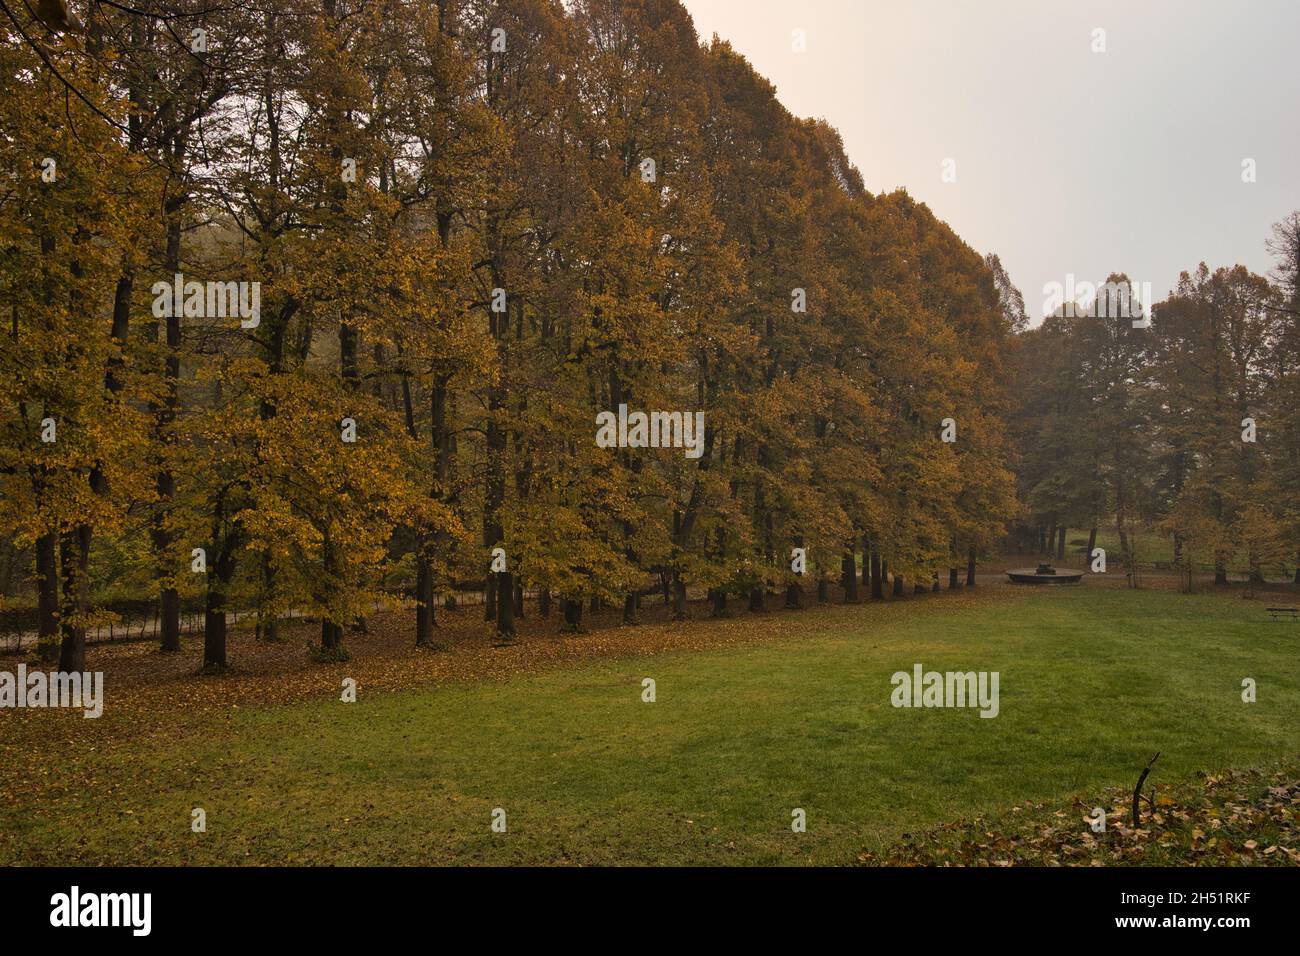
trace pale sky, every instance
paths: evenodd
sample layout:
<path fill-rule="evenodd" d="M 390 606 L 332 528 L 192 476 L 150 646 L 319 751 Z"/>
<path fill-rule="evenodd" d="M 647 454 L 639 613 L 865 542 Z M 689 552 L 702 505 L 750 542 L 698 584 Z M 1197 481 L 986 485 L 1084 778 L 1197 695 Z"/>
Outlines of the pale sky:
<path fill-rule="evenodd" d="M 780 100 L 795 116 L 821 116 L 841 131 L 847 151 L 873 193 L 901 187 L 928 206 L 979 253 L 998 252 L 1035 322 L 1043 312 L 1045 283 L 1104 279 L 1110 272 L 1126 272 L 1134 282 L 1149 282 L 1157 301 L 1203 259 L 1211 268 L 1239 263 L 1263 275 L 1273 266 L 1264 244 L 1272 225 L 1300 204 L 1300 0 L 870 0 L 683 0 L 704 42 L 716 31 L 775 86 Z M 793 30 L 805 30 L 807 53 L 792 51 Z M 956 182 L 942 182 L 943 161 L 955 159 Z M 1242 162 L 1254 159 L 1256 182 L 1244 184 Z M 1105 52 L 1092 52 L 1096 28 L 1104 29 Z"/>

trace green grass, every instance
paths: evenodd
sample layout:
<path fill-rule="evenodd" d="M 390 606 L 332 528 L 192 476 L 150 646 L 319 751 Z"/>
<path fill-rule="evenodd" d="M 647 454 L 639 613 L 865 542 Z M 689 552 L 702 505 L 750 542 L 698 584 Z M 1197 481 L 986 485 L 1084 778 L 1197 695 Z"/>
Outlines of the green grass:
<path fill-rule="evenodd" d="M 50 762 L 52 777 L 39 794 L 4 780 L 12 802 L 0 809 L 0 862 L 297 863 L 850 863 L 862 849 L 882 849 L 909 832 L 1019 803 L 1131 784 L 1154 751 L 1163 752 L 1152 782 L 1164 785 L 1204 768 L 1269 765 L 1300 750 L 1300 630 L 1265 621 L 1261 605 L 1232 598 L 1082 587 L 974 604 L 947 598 L 809 614 L 807 633 L 738 647 L 617 659 L 487 683 L 464 683 L 358 699 L 231 711 L 196 727 L 182 714 L 172 743 L 105 748 Z M 895 709 L 889 705 L 891 674 L 919 662 L 930 668 L 1001 672 L 1001 714 L 982 720 L 975 710 Z M 506 809 L 508 832 L 493 835 L 488 824 L 495 807 Z M 1241 678 L 1258 681 L 1258 703 L 1241 702 Z M 807 833 L 790 832 L 791 809 L 807 811 Z M 207 833 L 189 831 L 194 806 L 207 812 Z M 641 702 L 641 679 L 657 681 L 657 702 Z"/>
<path fill-rule="evenodd" d="M 1149 567 L 1157 563 L 1172 565 L 1174 557 L 1173 541 L 1169 535 L 1149 530 L 1137 530 L 1130 533 L 1129 538 L 1138 567 Z M 1118 534 L 1114 529 L 1099 529 L 1096 546 L 1104 549 L 1107 553 L 1108 564 L 1113 561 L 1117 567 L 1121 566 L 1123 553 Z M 1080 538 L 1084 544 L 1079 545 L 1079 549 L 1085 549 L 1088 536 L 1087 529 L 1078 532 L 1070 531 L 1067 538 L 1071 548 L 1075 547 L 1071 542 Z"/>
<path fill-rule="evenodd" d="M 1129 534 L 1138 567 L 1149 569 L 1158 564 L 1167 568 L 1173 568 L 1175 561 L 1173 540 L 1169 534 L 1147 529 L 1138 529 Z M 1118 569 L 1122 564 L 1122 551 L 1117 531 L 1111 527 L 1099 529 L 1096 546 L 1106 550 L 1108 562 Z M 1085 566 L 1084 555 L 1088 537 L 1088 529 L 1070 529 L 1067 534 L 1067 552 L 1076 566 Z M 1183 561 L 1190 560 L 1198 573 L 1207 574 L 1214 572 L 1213 554 L 1198 548 L 1185 551 Z M 1291 580 L 1295 570 L 1294 562 L 1289 561 L 1281 565 L 1266 563 L 1263 569 L 1265 576 L 1271 580 Z M 1250 566 L 1248 553 L 1244 551 L 1232 555 L 1226 563 L 1231 575 L 1245 574 Z"/>

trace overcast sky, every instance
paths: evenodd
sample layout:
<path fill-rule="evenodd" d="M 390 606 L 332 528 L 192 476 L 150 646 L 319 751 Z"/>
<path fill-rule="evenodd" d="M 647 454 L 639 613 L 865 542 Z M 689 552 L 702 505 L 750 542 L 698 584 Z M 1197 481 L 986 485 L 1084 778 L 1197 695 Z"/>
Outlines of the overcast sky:
<path fill-rule="evenodd" d="M 981 253 L 996 251 L 1023 294 L 1032 319 L 1043 313 L 1044 283 L 1099 279 L 1121 270 L 1136 282 L 1150 282 L 1157 301 L 1202 260 L 1212 267 L 1239 263 L 1264 274 L 1273 266 L 1264 245 L 1272 224 L 1300 205 L 1300 0 L 971 0 L 683 0 L 703 41 L 717 32 L 775 85 L 781 102 L 797 116 L 821 116 L 841 131 L 849 155 L 873 193 L 905 186 Z M 1244 159 L 1255 160 L 1255 183 L 1242 182 Z M 956 182 L 942 181 L 944 159 L 955 160 Z M 807 52 L 792 50 L 795 29 L 805 30 Z M 1097 28 L 1104 30 L 1105 52 L 1093 53 Z"/>

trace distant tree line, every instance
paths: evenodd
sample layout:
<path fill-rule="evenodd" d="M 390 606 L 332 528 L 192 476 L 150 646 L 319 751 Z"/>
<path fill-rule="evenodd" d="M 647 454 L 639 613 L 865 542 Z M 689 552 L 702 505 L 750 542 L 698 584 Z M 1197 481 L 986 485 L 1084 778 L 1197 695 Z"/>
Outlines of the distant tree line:
<path fill-rule="evenodd" d="M 1018 476 L 1024 523 L 1036 531 L 1045 550 L 1064 554 L 1066 527 L 1089 529 L 1088 554 L 1095 546 L 1098 527 L 1116 530 L 1124 569 L 1134 568 L 1134 530 L 1150 528 L 1172 539 L 1173 567 L 1186 572 L 1212 570 L 1216 583 L 1227 584 L 1230 571 L 1244 572 L 1255 583 L 1287 573 L 1300 585 L 1300 211 L 1277 222 L 1267 243 L 1278 265 L 1269 278 L 1238 265 L 1211 270 L 1203 263 L 1182 275 L 1169 298 L 1146 308 L 1136 323 L 1099 309 L 1059 309 L 1039 326 L 1017 337 L 1015 390 L 1019 398 L 1011 423 L 1019 453 Z M 1116 273 L 1107 283 L 1127 283 L 1128 276 Z"/>

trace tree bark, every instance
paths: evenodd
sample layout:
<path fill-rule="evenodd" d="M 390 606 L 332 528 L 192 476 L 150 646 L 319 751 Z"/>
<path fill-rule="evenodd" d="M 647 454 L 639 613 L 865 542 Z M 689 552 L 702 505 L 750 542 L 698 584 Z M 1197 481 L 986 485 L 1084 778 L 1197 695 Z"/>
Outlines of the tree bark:
<path fill-rule="evenodd" d="M 516 635 L 514 619 L 514 598 L 513 575 L 509 570 L 497 574 L 496 592 L 498 600 L 496 633 L 502 641 L 513 641 Z"/>
<path fill-rule="evenodd" d="M 855 555 L 851 546 L 845 552 L 842 558 L 843 584 L 845 592 L 844 603 L 860 603 Z"/>
<path fill-rule="evenodd" d="M 38 538 L 36 544 L 36 560 L 38 595 L 38 654 L 41 661 L 48 664 L 55 662 L 59 655 L 59 586 L 57 560 L 57 533 L 52 531 Z"/>
<path fill-rule="evenodd" d="M 730 616 L 727 605 L 728 601 L 728 596 L 726 590 L 722 588 L 716 588 L 711 590 L 710 595 L 712 606 L 711 616 L 715 618 L 724 618 Z"/>
<path fill-rule="evenodd" d="M 432 577 L 432 571 L 427 558 L 417 552 L 416 559 L 416 646 L 426 646 L 431 642 L 434 619 Z"/>
<path fill-rule="evenodd" d="M 322 649 L 328 651 L 336 650 L 342 645 L 342 626 L 327 619 L 322 619 L 321 642 Z"/>
<path fill-rule="evenodd" d="M 274 574 L 271 562 L 271 555 L 269 551 L 263 551 L 261 563 L 261 580 L 258 600 L 259 604 L 258 612 L 257 635 L 259 639 L 269 642 L 279 642 L 279 618 L 270 608 L 268 603 L 274 586 Z"/>
<path fill-rule="evenodd" d="M 204 635 L 204 666 L 223 667 L 227 666 L 227 623 L 226 608 L 228 588 L 235 569 L 235 542 L 229 534 L 222 535 L 225 524 L 226 504 L 224 493 L 217 493 L 213 521 L 213 542 L 216 549 L 212 566 L 208 569 L 205 608 Z"/>
<path fill-rule="evenodd" d="M 580 599 L 570 599 L 566 598 L 563 602 L 563 610 L 565 629 L 574 632 L 581 630 L 582 608 L 582 603 Z"/>
<path fill-rule="evenodd" d="M 674 571 L 673 582 L 673 609 L 672 616 L 674 620 L 685 620 L 687 616 L 687 588 L 678 571 Z"/>
<path fill-rule="evenodd" d="M 222 547 L 211 575 L 206 597 L 204 643 L 204 665 L 225 667 L 227 663 L 227 592 L 235 564 L 232 548 L 227 544 Z"/>
<path fill-rule="evenodd" d="M 80 524 L 75 531 L 63 533 L 60 543 L 60 562 L 63 573 L 63 595 L 60 619 L 62 638 L 59 657 L 59 671 L 64 672 L 85 671 L 85 627 L 81 624 L 72 625 L 74 615 L 85 614 L 88 609 L 88 573 L 91 530 L 89 524 Z"/>
<path fill-rule="evenodd" d="M 164 399 L 155 409 L 155 421 L 165 444 L 171 442 L 169 431 L 177 416 L 179 403 L 178 384 L 180 372 L 181 327 L 180 316 L 170 315 L 165 318 L 166 353 L 164 371 Z M 153 516 L 151 536 L 161 575 L 166 579 L 175 573 L 172 534 L 166 526 L 167 513 L 171 508 L 176 489 L 174 476 L 165 463 L 158 471 L 155 484 L 159 500 Z M 180 650 L 180 607 L 179 594 L 175 588 L 163 586 L 160 594 L 159 623 L 162 651 L 175 652 Z M 180 271 L 181 224 L 179 214 L 187 199 L 183 194 L 164 201 L 164 210 L 167 220 L 164 272 L 169 276 Z M 185 142 L 178 131 L 173 131 L 178 161 L 184 156 Z"/>

